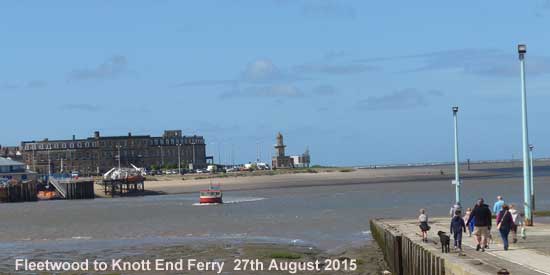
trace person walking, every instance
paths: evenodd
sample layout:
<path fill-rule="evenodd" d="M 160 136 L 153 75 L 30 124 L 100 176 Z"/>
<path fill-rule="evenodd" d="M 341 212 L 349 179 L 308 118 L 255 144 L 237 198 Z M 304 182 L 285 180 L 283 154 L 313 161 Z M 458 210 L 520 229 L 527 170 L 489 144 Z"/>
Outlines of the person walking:
<path fill-rule="evenodd" d="M 509 213 L 511 214 L 513 223 L 511 229 L 510 233 L 512 233 L 513 243 L 517 243 L 518 239 L 517 240 L 518 226 L 520 224 L 519 213 L 515 207 L 515 205 L 514 204 L 510 204 L 509 209 Z"/>
<path fill-rule="evenodd" d="M 492 224 L 492 214 L 490 209 L 488 205 L 484 203 L 484 199 L 480 198 L 471 213 L 467 223 L 474 222 L 474 229 L 473 233 L 476 239 L 477 244 L 476 249 L 479 252 L 480 248 L 483 253 L 488 246 L 488 240 L 490 236 L 490 232 Z"/>
<path fill-rule="evenodd" d="M 428 217 L 425 209 L 420 209 L 420 214 L 418 218 L 419 226 L 421 231 L 422 239 L 423 242 L 428 242 L 427 234 L 430 229 L 430 227 L 428 224 Z"/>
<path fill-rule="evenodd" d="M 505 203 L 503 197 L 499 195 L 498 197 L 497 195 L 497 200 L 494 204 L 493 209 L 493 213 L 498 214 L 502 209 L 503 204 Z"/>
<path fill-rule="evenodd" d="M 497 216 L 497 228 L 499 231 L 501 238 L 503 242 L 504 250 L 508 250 L 509 246 L 508 237 L 509 234 L 513 225 L 513 221 L 512 214 L 510 213 L 508 205 L 504 204 L 503 203 L 502 209 Z"/>
<path fill-rule="evenodd" d="M 521 237 L 524 241 L 525 240 L 527 236 L 526 233 L 526 229 L 524 221 L 525 217 L 525 215 L 522 211 L 519 215 L 519 220 L 518 218 L 519 223 L 518 226 L 520 226 Z"/>
<path fill-rule="evenodd" d="M 455 214 L 451 221 L 450 228 L 450 233 L 453 234 L 454 242 L 454 248 L 456 249 L 458 248 L 461 252 L 462 250 L 462 232 L 466 233 L 466 228 L 464 220 L 461 215 L 462 214 L 460 210 L 456 210 Z"/>
<path fill-rule="evenodd" d="M 450 212 L 449 213 L 451 218 L 455 216 L 456 211 L 459 210 L 461 212 L 462 212 L 462 208 L 460 202 L 455 203 L 450 209 Z"/>
<path fill-rule="evenodd" d="M 468 221 L 472 211 L 472 209 L 467 207 L 466 212 L 463 218 L 464 221 Z M 473 229 L 473 224 L 471 223 L 467 223 L 466 226 L 468 230 L 468 236 L 471 237 Z"/>

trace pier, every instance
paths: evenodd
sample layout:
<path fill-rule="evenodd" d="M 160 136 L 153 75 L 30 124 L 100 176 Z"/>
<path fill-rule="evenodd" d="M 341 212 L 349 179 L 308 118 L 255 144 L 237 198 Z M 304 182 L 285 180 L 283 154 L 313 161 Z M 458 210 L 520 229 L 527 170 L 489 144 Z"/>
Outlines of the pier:
<path fill-rule="evenodd" d="M 533 275 L 550 274 L 550 224 L 540 224 L 527 228 L 527 240 L 520 239 L 515 245 L 511 243 L 509 251 L 504 251 L 495 224 L 492 229 L 493 242 L 485 252 L 475 251 L 475 237 L 468 237 L 467 232 L 463 236 L 463 252 L 461 253 L 452 249 L 453 241 L 451 235 L 451 253 L 442 253 L 437 232 L 442 231 L 449 233 L 449 226 L 450 218 L 432 218 L 430 222 L 429 243 L 422 243 L 417 220 L 397 220 L 375 219 L 370 221 L 371 232 L 373 237 L 383 251 L 384 257 L 393 274 L 402 275 L 441 275 L 445 274 L 476 275 L 498 274 L 499 271 L 506 270 L 510 274 Z"/>
<path fill-rule="evenodd" d="M 35 181 L 30 181 L 28 182 L 12 183 L 5 185 L 0 185 L 0 202 L 16 202 L 33 201 L 37 201 L 37 190 Z"/>
<path fill-rule="evenodd" d="M 127 196 L 140 196 L 145 194 L 144 183 L 144 179 L 140 180 L 117 179 L 113 180 L 104 180 L 100 183 L 103 187 L 104 194 L 111 197 L 120 196 L 120 197 Z"/>
<path fill-rule="evenodd" d="M 93 178 L 77 178 L 79 179 L 68 177 L 55 177 L 51 176 L 48 180 L 50 184 L 54 186 L 57 191 L 63 199 L 73 200 L 78 199 L 91 199 L 95 198 L 94 187 L 94 182 Z"/>

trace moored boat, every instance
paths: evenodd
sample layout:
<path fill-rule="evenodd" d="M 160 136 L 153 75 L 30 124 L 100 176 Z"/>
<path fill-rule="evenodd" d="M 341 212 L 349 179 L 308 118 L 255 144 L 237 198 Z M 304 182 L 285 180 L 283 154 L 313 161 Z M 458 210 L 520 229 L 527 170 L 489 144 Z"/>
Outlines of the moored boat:
<path fill-rule="evenodd" d="M 223 203 L 223 194 L 221 189 L 219 185 L 218 186 L 214 186 L 210 185 L 209 189 L 203 190 L 200 191 L 200 194 L 199 203 L 203 204 L 218 203 Z"/>
<path fill-rule="evenodd" d="M 56 194 L 58 193 L 54 190 L 40 190 L 39 192 L 38 190 L 37 196 L 38 200 L 50 200 L 57 199 L 60 197 Z"/>

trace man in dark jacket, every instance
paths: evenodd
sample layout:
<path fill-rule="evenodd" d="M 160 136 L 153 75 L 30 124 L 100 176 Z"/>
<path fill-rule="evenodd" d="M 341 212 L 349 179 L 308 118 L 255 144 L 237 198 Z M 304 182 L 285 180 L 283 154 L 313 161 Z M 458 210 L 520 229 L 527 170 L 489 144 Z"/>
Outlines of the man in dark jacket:
<path fill-rule="evenodd" d="M 483 198 L 480 198 L 472 211 L 467 223 L 469 223 L 475 216 L 474 225 L 474 231 L 473 233 L 476 238 L 477 245 L 476 250 L 479 251 L 480 249 L 485 252 L 485 247 L 487 247 L 488 240 L 490 236 L 490 232 L 492 224 L 492 214 L 490 209 L 488 205 L 484 204 Z"/>

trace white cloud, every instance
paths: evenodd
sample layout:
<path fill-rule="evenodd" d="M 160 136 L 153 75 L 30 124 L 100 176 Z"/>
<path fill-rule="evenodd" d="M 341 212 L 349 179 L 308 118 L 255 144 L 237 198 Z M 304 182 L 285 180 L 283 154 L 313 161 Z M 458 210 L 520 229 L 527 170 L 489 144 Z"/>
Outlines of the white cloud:
<path fill-rule="evenodd" d="M 258 59 L 248 64 L 242 74 L 241 79 L 245 81 L 255 82 L 262 81 L 271 81 L 280 79 L 283 76 L 279 69 L 275 66 L 271 60 L 265 59 Z"/>
<path fill-rule="evenodd" d="M 94 68 L 90 69 L 76 69 L 70 72 L 67 77 L 69 81 L 90 80 L 113 79 L 118 77 L 129 71 L 128 70 L 128 62 L 126 56 L 117 55 L 110 58 L 101 64 Z"/>
<path fill-rule="evenodd" d="M 425 91 L 420 91 L 410 88 L 392 92 L 392 93 L 381 96 L 371 96 L 366 99 L 360 101 L 356 104 L 358 109 L 371 111 L 378 110 L 389 110 L 410 109 L 422 106 L 427 106 L 429 103 L 429 98 L 435 96 L 441 96 L 444 94 L 440 91 L 435 90 Z"/>
<path fill-rule="evenodd" d="M 273 85 L 252 86 L 241 89 L 237 88 L 227 92 L 221 94 L 221 98 L 225 99 L 239 97 L 262 98 L 296 98 L 303 97 L 304 93 L 294 86 L 289 84 L 271 84 Z"/>

